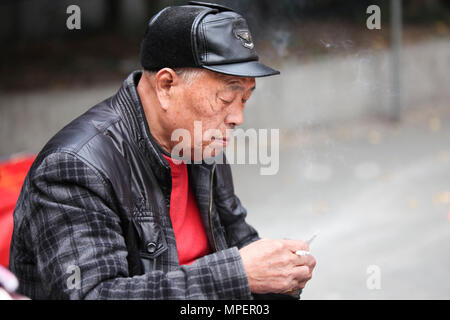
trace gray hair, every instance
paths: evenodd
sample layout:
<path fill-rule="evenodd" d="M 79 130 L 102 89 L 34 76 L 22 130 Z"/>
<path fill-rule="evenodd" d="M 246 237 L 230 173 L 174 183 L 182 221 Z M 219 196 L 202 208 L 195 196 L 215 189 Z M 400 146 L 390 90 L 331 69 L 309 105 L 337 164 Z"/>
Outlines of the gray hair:
<path fill-rule="evenodd" d="M 200 68 L 184 67 L 183 68 L 179 68 L 175 69 L 174 70 L 178 76 L 180 76 L 182 80 L 186 82 L 187 85 L 191 85 L 198 77 L 200 75 L 205 72 L 207 71 L 205 70 Z M 146 72 L 149 76 L 154 77 L 157 73 L 157 71 L 152 71 L 146 70 L 143 72 Z"/>

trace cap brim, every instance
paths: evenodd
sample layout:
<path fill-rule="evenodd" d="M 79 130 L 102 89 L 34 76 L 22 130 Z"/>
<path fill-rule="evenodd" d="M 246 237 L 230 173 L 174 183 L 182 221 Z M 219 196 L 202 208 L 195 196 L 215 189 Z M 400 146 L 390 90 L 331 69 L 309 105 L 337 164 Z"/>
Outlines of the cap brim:
<path fill-rule="evenodd" d="M 264 77 L 269 76 L 276 75 L 280 74 L 280 72 L 265 65 L 256 61 L 246 61 L 248 62 L 243 62 L 227 64 L 219 65 L 206 65 L 202 66 L 203 68 L 220 73 L 236 76 L 249 77 Z"/>

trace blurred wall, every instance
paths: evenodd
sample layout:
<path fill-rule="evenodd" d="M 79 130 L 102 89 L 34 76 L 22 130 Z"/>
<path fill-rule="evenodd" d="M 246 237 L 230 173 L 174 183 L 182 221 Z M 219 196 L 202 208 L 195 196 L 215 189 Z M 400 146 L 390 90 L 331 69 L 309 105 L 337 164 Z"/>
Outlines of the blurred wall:
<path fill-rule="evenodd" d="M 50 137 L 76 116 L 114 93 L 128 73 L 139 67 L 139 44 L 148 19 L 163 6 L 186 3 L 186 1 L 104 0 L 59 0 L 5 0 L 0 5 L 0 39 L 2 43 L 0 94 L 0 157 L 19 152 L 37 152 Z M 262 127 L 294 130 L 310 126 L 370 117 L 390 117 L 390 98 L 397 93 L 392 91 L 390 54 L 388 1 L 376 1 L 382 8 L 382 31 L 367 31 L 365 7 L 372 1 L 309 1 L 245 1 L 227 0 L 218 2 L 238 9 L 248 18 L 262 61 L 281 69 L 282 75 L 257 80 L 258 88 L 246 108 L 244 127 Z M 450 14 L 442 0 L 404 2 L 404 21 L 416 23 L 419 30 L 437 26 L 441 36 L 426 36 L 403 46 L 401 65 L 403 108 L 424 108 L 449 101 L 450 40 L 449 29 L 445 19 Z M 78 4 L 82 9 L 82 30 L 75 32 L 68 31 L 65 24 L 67 18 L 66 9 L 69 4 Z"/>
<path fill-rule="evenodd" d="M 109 86 L 101 86 L 89 89 L 84 89 L 60 90 L 49 93 L 45 91 L 30 92 L 21 94 L 10 94 L 0 95 L 0 137 L 0 159 L 16 153 L 34 153 L 39 151 L 49 139 L 52 136 L 69 122 L 95 104 L 114 94 L 120 84 Z"/>
<path fill-rule="evenodd" d="M 365 52 L 343 57 L 334 57 L 303 64 L 299 64 L 291 62 L 281 65 L 281 76 L 257 79 L 257 88 L 245 111 L 245 119 L 244 128 L 278 128 L 286 130 L 295 130 L 311 126 L 378 116 L 388 118 L 390 113 L 390 96 L 396 93 L 391 90 L 389 50 L 374 53 Z M 0 156 L 23 151 L 38 151 L 46 141 L 66 123 L 92 106 L 113 94 L 120 85 L 120 81 L 87 89 L 58 90 L 53 92 L 43 91 L 18 94 L 13 93 L 0 95 L 0 135 L 8 138 L 0 140 Z M 403 108 L 425 108 L 435 105 L 446 103 L 450 100 L 450 74 L 450 40 L 424 42 L 416 45 L 405 47 L 402 53 Z"/>
<path fill-rule="evenodd" d="M 318 61 L 301 64 L 289 61 L 281 66 L 281 76 L 257 80 L 257 89 L 246 110 L 246 127 L 267 127 L 291 130 L 338 121 L 345 121 L 376 116 L 386 118 L 390 118 L 390 96 L 399 93 L 392 90 L 390 50 L 378 51 L 365 50 L 343 57 L 327 57 Z M 442 39 L 423 42 L 419 44 L 404 47 L 402 51 L 401 71 L 403 108 L 425 108 L 450 101 L 450 53 L 450 39 Z"/>
<path fill-rule="evenodd" d="M 82 17 L 82 29 L 89 30 L 89 33 L 97 32 L 106 30 L 111 33 L 120 32 L 126 32 L 138 30 L 142 31 L 149 12 L 157 10 L 162 4 L 158 1 L 134 0 L 60 0 L 56 1 L 52 0 L 3 0 L 0 4 L 0 40 L 20 40 L 45 39 L 70 35 L 66 27 L 66 20 L 69 15 L 65 14 L 68 6 L 74 4 L 80 6 Z"/>

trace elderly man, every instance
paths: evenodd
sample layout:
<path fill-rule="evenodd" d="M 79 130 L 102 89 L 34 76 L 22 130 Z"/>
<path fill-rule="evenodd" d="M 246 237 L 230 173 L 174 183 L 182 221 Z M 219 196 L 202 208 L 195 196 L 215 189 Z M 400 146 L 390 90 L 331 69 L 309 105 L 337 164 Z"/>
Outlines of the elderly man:
<path fill-rule="evenodd" d="M 144 71 L 133 72 L 124 82 L 118 93 L 95 106 L 65 127 L 50 140 L 37 157 L 25 181 L 14 215 L 15 224 L 11 248 L 10 267 L 20 281 L 19 292 L 33 299 L 249 299 L 272 293 L 281 296 L 296 296 L 311 276 L 316 260 L 310 255 L 301 256 L 294 254 L 298 250 L 308 250 L 307 244 L 299 240 L 277 240 L 259 239 L 256 230 L 245 222 L 246 212 L 234 192 L 229 164 L 183 161 L 213 144 L 217 151 L 228 143 L 230 129 L 243 123 L 243 110 L 255 87 L 255 78 L 280 73 L 259 63 L 246 21 L 231 9 L 212 4 L 193 3 L 189 5 L 164 8 L 150 20 L 141 48 L 141 61 Z M 173 149 L 180 141 L 172 141 L 172 134 L 177 128 L 191 132 L 192 141 L 182 141 L 184 153 L 173 155 Z M 201 123 L 203 139 L 194 145 L 194 121 Z M 212 129 L 223 134 L 222 138 L 206 139 L 206 131 Z"/>

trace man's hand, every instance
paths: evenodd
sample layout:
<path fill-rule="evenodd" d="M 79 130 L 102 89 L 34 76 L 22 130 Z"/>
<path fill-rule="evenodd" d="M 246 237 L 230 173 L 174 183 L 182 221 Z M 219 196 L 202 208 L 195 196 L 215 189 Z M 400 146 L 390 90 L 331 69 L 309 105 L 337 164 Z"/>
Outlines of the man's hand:
<path fill-rule="evenodd" d="M 247 246 L 240 249 L 240 252 L 251 290 L 254 293 L 284 293 L 291 294 L 296 291 L 305 287 L 306 282 L 311 279 L 316 262 L 312 255 L 299 256 L 294 253 L 298 250 L 304 250 L 309 251 L 309 245 L 303 241 L 297 240 L 274 240 L 262 239 L 252 243 Z"/>

